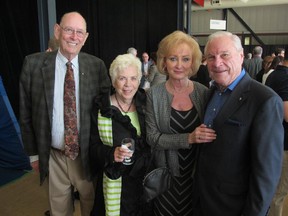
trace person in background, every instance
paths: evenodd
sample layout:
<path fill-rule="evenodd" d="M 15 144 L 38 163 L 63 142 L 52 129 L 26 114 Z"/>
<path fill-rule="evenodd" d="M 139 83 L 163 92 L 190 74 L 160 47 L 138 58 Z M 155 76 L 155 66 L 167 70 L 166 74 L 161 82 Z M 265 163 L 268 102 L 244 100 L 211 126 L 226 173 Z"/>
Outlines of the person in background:
<path fill-rule="evenodd" d="M 202 59 L 201 64 L 198 71 L 195 75 L 190 78 L 192 80 L 199 82 L 209 88 L 210 87 L 210 83 L 211 79 L 209 76 L 208 70 L 207 67 L 207 62 L 205 56 L 203 56 Z"/>
<path fill-rule="evenodd" d="M 142 63 L 141 67 L 142 75 L 147 76 L 148 76 L 148 72 L 149 68 L 150 67 L 152 63 L 149 59 L 149 56 L 147 52 L 144 52 L 142 55 Z"/>
<path fill-rule="evenodd" d="M 198 216 L 229 216 L 233 215 L 254 216 L 264 216 L 267 212 L 277 186 L 281 172 L 283 148 L 283 105 L 280 97 L 271 89 L 251 78 L 242 68 L 242 64 L 244 56 L 240 38 L 229 32 L 219 31 L 209 35 L 204 51 L 207 61 L 207 65 L 210 76 L 213 81 L 212 86 L 212 95 L 205 111 L 204 122 L 207 127 L 215 130 L 217 137 L 213 142 L 201 145 L 199 158 L 197 162 L 196 185 L 198 196 Z"/>
<path fill-rule="evenodd" d="M 246 59 L 252 59 L 252 53 L 247 53 L 246 55 Z M 244 61 L 245 61 L 245 60 L 244 59 Z"/>
<path fill-rule="evenodd" d="M 285 49 L 283 48 L 277 48 L 275 52 L 275 55 L 278 56 L 282 56 L 284 59 L 285 55 Z"/>
<path fill-rule="evenodd" d="M 58 40 L 55 39 L 57 38 L 53 37 L 49 39 L 48 43 L 48 47 L 46 51 L 47 52 L 51 52 L 58 49 L 59 48 L 59 44 Z"/>
<path fill-rule="evenodd" d="M 250 62 L 252 58 L 252 53 L 247 53 L 245 56 L 244 60 L 243 61 L 243 65 L 245 65 L 249 64 L 249 60 Z"/>
<path fill-rule="evenodd" d="M 270 74 L 274 71 L 277 66 L 278 65 L 283 63 L 284 59 L 284 57 L 280 56 L 275 56 L 273 60 L 267 71 L 263 74 L 262 80 L 262 84 L 264 84 L 265 86 L 266 81 Z"/>
<path fill-rule="evenodd" d="M 133 56 L 137 57 L 137 49 L 133 48 L 135 47 L 131 47 L 127 49 L 127 53 L 130 54 L 135 55 Z"/>
<path fill-rule="evenodd" d="M 50 209 L 50 215 L 57 216 L 69 216 L 73 215 L 73 202 L 71 188 L 75 186 L 80 195 L 80 201 L 81 215 L 86 216 L 90 215 L 94 200 L 94 189 L 90 171 L 88 154 L 90 133 L 90 115 L 93 98 L 97 95 L 109 90 L 111 85 L 104 62 L 98 58 L 80 51 L 88 36 L 87 28 L 85 19 L 77 12 L 70 12 L 63 15 L 59 24 L 55 24 L 54 29 L 54 36 L 59 43 L 59 47 L 58 51 L 36 53 L 25 57 L 20 78 L 20 124 L 24 146 L 29 155 L 39 155 L 40 184 L 48 184 Z M 74 86 L 73 90 L 69 94 L 75 94 L 76 99 L 70 100 L 64 90 L 64 84 L 65 89 Z M 75 81 L 71 78 L 69 82 L 65 82 L 65 74 L 72 76 Z M 66 104 L 75 106 L 69 108 L 70 114 L 66 113 Z M 67 137 L 68 131 L 73 131 L 70 137 Z M 66 63 L 70 64 L 67 71 Z M 71 111 L 77 112 L 72 114 Z M 74 147 L 70 147 L 72 143 Z"/>
<path fill-rule="evenodd" d="M 256 78 L 257 81 L 261 83 L 262 83 L 263 74 L 269 71 L 269 68 L 275 56 L 274 57 L 272 56 L 265 56 L 262 62 L 262 66 L 261 70 L 257 73 Z"/>
<path fill-rule="evenodd" d="M 262 55 L 263 50 L 261 46 L 255 46 L 252 52 L 253 56 L 252 59 L 245 60 L 243 63 L 243 66 L 247 72 L 248 72 L 251 77 L 251 78 L 256 79 L 256 77 L 257 73 L 261 70 L 262 66 L 262 60 L 263 62 Z"/>
<path fill-rule="evenodd" d="M 150 67 L 153 63 L 153 62 L 149 60 L 149 56 L 147 52 L 144 52 L 142 55 L 142 64 L 141 66 L 142 76 L 140 84 L 140 88 L 142 88 L 146 90 L 147 89 L 150 87 L 150 83 L 147 78 L 149 74 L 148 73 Z"/>
<path fill-rule="evenodd" d="M 271 203 L 269 212 L 268 216 L 282 216 L 284 201 L 288 194 L 288 59 L 284 59 L 282 63 L 277 66 L 272 74 L 267 78 L 266 85 L 270 87 L 282 98 L 284 109 L 284 117 L 283 121 L 284 135 L 284 150 L 282 166 L 282 171 L 280 180 L 275 194 Z"/>
<path fill-rule="evenodd" d="M 92 171 L 98 178 L 95 195 L 96 196 L 93 211 L 91 214 L 96 216 L 113 215 L 131 216 L 136 215 L 148 215 L 147 211 L 150 210 L 144 208 L 142 197 L 143 188 L 142 183 L 146 169 L 145 164 L 148 164 L 148 156 L 150 149 L 146 143 L 145 114 L 146 95 L 144 90 L 139 88 L 140 80 L 142 75 L 141 70 L 141 61 L 133 55 L 127 54 L 116 56 L 112 63 L 109 70 L 114 90 L 111 94 L 106 94 L 95 98 L 92 113 L 92 119 L 90 149 L 90 156 L 92 164 Z M 126 149 L 121 148 L 121 140 L 127 137 L 135 139 L 136 149 L 132 157 L 133 165 L 124 165 L 123 161 L 125 157 L 131 157 L 131 153 Z"/>
<path fill-rule="evenodd" d="M 196 162 L 198 155 L 198 147 L 200 143 L 212 142 L 217 137 L 213 130 L 208 128 L 202 124 L 204 111 L 209 95 L 209 90 L 201 84 L 188 79 L 197 72 L 202 58 L 202 54 L 198 44 L 190 35 L 180 31 L 175 31 L 162 39 L 159 45 L 157 53 L 157 65 L 159 72 L 169 76 L 166 82 L 151 87 L 147 92 L 146 126 L 147 132 L 147 143 L 153 148 L 157 145 L 155 152 L 155 162 L 156 167 L 165 167 L 167 162 L 174 178 L 173 184 L 170 189 L 158 197 L 154 199 L 153 203 L 154 207 L 153 209 L 154 215 L 193 215 L 195 202 L 194 195 L 194 177 Z M 167 159 L 165 152 L 167 152 Z"/>
<path fill-rule="evenodd" d="M 167 80 L 167 76 L 166 75 L 159 72 L 157 68 L 157 56 L 156 52 L 152 52 L 150 56 L 152 63 L 150 67 L 148 72 L 148 76 L 147 78 L 150 84 L 150 88 L 151 87 L 160 83 L 162 83 L 166 81 Z"/>

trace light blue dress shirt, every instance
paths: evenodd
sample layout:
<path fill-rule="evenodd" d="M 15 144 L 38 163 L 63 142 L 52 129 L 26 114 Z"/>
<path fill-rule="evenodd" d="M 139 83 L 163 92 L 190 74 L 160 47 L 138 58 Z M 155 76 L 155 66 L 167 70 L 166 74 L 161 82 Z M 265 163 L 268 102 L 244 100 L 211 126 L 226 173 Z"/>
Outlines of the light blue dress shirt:
<path fill-rule="evenodd" d="M 204 119 L 204 124 L 210 128 L 213 128 L 213 122 L 215 118 L 226 101 L 229 97 L 236 86 L 244 76 L 245 74 L 245 70 L 243 69 L 240 74 L 224 91 L 220 91 L 219 87 L 218 89 L 217 87 L 217 83 L 213 82 L 211 88 L 215 88 L 215 90 L 212 97 L 209 102 L 206 109 Z"/>

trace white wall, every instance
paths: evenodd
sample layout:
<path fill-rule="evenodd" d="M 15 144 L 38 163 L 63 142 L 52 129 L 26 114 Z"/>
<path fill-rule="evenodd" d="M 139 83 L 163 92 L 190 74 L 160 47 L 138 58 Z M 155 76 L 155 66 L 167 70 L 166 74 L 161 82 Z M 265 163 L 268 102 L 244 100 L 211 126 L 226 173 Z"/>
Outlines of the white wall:
<path fill-rule="evenodd" d="M 248 7 L 241 7 L 233 8 L 234 10 L 246 23 L 258 36 L 266 45 L 288 44 L 288 4 L 283 4 L 281 5 L 258 6 Z M 193 11 L 191 17 L 191 26 L 192 34 L 198 38 L 200 45 L 204 45 L 206 41 L 208 35 L 217 30 L 210 30 L 210 19 L 216 19 L 223 20 L 223 9 L 218 9 L 216 10 L 203 10 Z M 229 31 L 237 34 L 248 33 L 249 35 L 249 32 L 237 19 L 228 9 L 227 16 L 227 31 Z M 252 45 L 257 44 L 257 40 L 256 42 L 253 38 Z M 279 33 L 283 35 L 276 35 Z"/>

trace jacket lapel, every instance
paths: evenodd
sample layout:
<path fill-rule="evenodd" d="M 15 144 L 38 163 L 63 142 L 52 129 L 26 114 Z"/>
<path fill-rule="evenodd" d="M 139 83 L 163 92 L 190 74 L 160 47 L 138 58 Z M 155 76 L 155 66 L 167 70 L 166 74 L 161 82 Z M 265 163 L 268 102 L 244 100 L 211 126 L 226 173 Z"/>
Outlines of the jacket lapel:
<path fill-rule="evenodd" d="M 214 120 L 214 124 L 220 125 L 224 124 L 224 122 L 228 120 L 230 116 L 238 110 L 247 99 L 249 95 L 250 89 L 250 82 L 251 78 L 246 74 L 245 75 L 235 88 L 227 101 L 223 106 Z"/>
<path fill-rule="evenodd" d="M 56 59 L 57 51 L 47 54 L 47 58 L 44 61 L 43 67 L 41 69 L 43 77 L 44 88 L 47 106 L 50 123 L 50 125 L 52 125 L 53 105 L 54 88 L 55 76 L 55 63 Z"/>
<path fill-rule="evenodd" d="M 79 100 L 80 110 L 85 110 L 83 106 L 90 106 L 90 104 L 83 103 L 86 101 L 89 101 L 89 98 L 91 94 L 89 85 L 90 85 L 89 79 L 87 78 L 92 77 L 88 74 L 92 71 L 89 68 L 90 63 L 86 61 L 88 60 L 82 56 L 80 52 L 78 56 L 79 68 Z M 80 112 L 80 121 L 84 119 L 85 119 L 83 115 L 86 113 Z M 96 83 L 94 83 L 94 85 L 99 85 Z"/>

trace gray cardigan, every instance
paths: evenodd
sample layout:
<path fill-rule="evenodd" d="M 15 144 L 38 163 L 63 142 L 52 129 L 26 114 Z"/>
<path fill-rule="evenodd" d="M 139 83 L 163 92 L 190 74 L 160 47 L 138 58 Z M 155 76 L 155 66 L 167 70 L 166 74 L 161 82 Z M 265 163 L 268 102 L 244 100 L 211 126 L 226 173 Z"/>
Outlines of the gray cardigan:
<path fill-rule="evenodd" d="M 147 140 L 148 144 L 153 148 L 155 146 L 159 136 L 160 136 L 155 154 L 155 163 L 157 167 L 165 166 L 165 151 L 163 150 L 168 150 L 168 163 L 174 176 L 179 176 L 178 149 L 186 149 L 191 148 L 191 144 L 188 143 L 188 133 L 178 134 L 174 134 L 170 128 L 171 108 L 172 101 L 173 97 L 166 89 L 165 82 L 158 85 L 151 87 L 147 92 L 146 118 Z M 203 122 L 204 115 L 204 111 L 209 95 L 209 89 L 203 85 L 197 82 L 193 81 L 194 85 L 194 91 L 189 95 L 199 115 L 201 122 Z"/>

